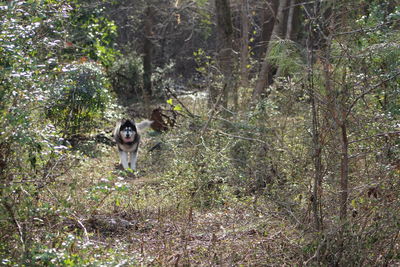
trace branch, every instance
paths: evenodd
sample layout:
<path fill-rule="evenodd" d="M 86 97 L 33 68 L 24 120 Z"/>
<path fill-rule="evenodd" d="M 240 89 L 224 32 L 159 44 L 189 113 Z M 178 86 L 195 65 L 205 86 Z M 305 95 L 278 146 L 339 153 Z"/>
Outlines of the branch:
<path fill-rule="evenodd" d="M 11 219 L 18 231 L 20 239 L 22 246 L 24 252 L 26 252 L 25 237 L 23 229 L 18 221 L 12 208 L 10 204 L 5 200 L 3 200 L 3 205 L 9 214 L 9 215 L 11 218 Z"/>
<path fill-rule="evenodd" d="M 176 94 L 172 92 L 170 88 L 168 87 L 169 86 L 165 87 L 168 93 L 176 100 L 177 100 L 177 101 L 185 110 L 192 118 L 197 117 L 192 113 L 190 112 L 188 108 L 186 108 L 186 107 L 178 98 Z"/>
<path fill-rule="evenodd" d="M 239 139 L 245 140 L 258 142 L 266 145 L 270 145 L 268 143 L 259 139 L 247 137 L 240 136 L 234 135 L 227 133 L 224 132 L 220 130 L 212 130 L 226 136 Z"/>
<path fill-rule="evenodd" d="M 374 85 L 367 90 L 362 93 L 358 96 L 356 98 L 350 106 L 344 118 L 347 118 L 350 114 L 352 110 L 358 101 L 362 98 L 368 94 L 372 92 L 383 84 L 395 78 L 400 75 L 400 71 L 399 71 L 393 75 L 393 76 L 381 81 L 377 84 Z"/>
<path fill-rule="evenodd" d="M 72 212 L 72 217 L 74 217 L 74 218 L 80 226 L 83 229 L 86 242 L 89 242 L 90 241 L 87 229 L 86 228 L 79 218 L 78 216 L 73 213 Z"/>
<path fill-rule="evenodd" d="M 345 32 L 341 32 L 334 34 L 333 35 L 333 36 L 337 36 L 344 35 L 353 34 L 361 32 L 371 32 L 375 31 L 380 28 L 387 25 L 394 23 L 392 22 L 385 22 L 373 27 L 367 28 L 362 28 L 355 30 Z"/>
<path fill-rule="evenodd" d="M 349 144 L 355 143 L 363 141 L 377 137 L 381 137 L 394 136 L 400 136 L 400 131 L 396 131 L 392 132 L 380 133 L 375 135 L 360 139 L 349 142 Z"/>
<path fill-rule="evenodd" d="M 322 247 L 325 243 L 326 242 L 326 238 L 324 238 L 320 243 L 317 248 L 315 254 L 313 256 L 303 263 L 305 266 L 309 266 L 307 265 L 316 258 L 318 259 L 320 255 L 320 252 Z"/>
<path fill-rule="evenodd" d="M 201 135 L 203 135 L 207 129 L 209 125 L 209 124 L 213 118 L 215 113 L 216 112 L 219 105 L 220 101 L 222 97 L 223 92 L 222 90 L 218 97 L 209 117 L 209 118 L 204 126 L 202 130 Z M 225 85 L 226 87 L 226 84 Z"/>

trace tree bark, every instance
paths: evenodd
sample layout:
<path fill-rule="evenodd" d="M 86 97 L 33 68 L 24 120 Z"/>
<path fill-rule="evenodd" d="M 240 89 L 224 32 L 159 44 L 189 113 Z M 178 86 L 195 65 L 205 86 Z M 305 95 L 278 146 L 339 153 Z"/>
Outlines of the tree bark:
<path fill-rule="evenodd" d="M 348 186 L 349 164 L 348 145 L 349 145 L 348 141 L 347 128 L 345 119 L 344 117 L 341 126 L 341 161 L 340 184 L 341 189 L 340 206 L 340 219 L 343 227 L 345 223 L 347 218 L 347 212 L 348 190 Z"/>
<path fill-rule="evenodd" d="M 322 165 L 322 146 L 320 138 L 319 116 L 318 111 L 318 107 L 315 95 L 314 78 L 314 73 L 313 68 L 315 51 L 314 53 L 314 38 L 313 31 L 314 21 L 309 17 L 308 29 L 307 48 L 308 54 L 307 58 L 308 72 L 308 85 L 307 85 L 310 98 L 311 105 L 312 123 L 312 145 L 314 169 L 313 183 L 312 202 L 312 207 L 314 218 L 314 222 L 315 228 L 318 232 L 323 228 L 322 221 L 322 211 L 321 207 L 322 191 L 323 190 L 322 183 L 323 172 Z"/>
<path fill-rule="evenodd" d="M 268 82 L 270 73 L 272 66 L 268 60 L 268 56 L 271 50 L 271 45 L 269 44 L 264 60 L 262 64 L 258 79 L 256 83 L 256 86 L 253 92 L 252 99 L 253 104 L 258 98 L 260 98 L 263 92 L 265 87 L 269 85 Z M 276 20 L 273 30 L 270 42 L 277 39 L 282 37 L 282 28 L 284 20 L 284 9 L 286 6 L 288 0 L 280 0 L 279 3 Z"/>
<path fill-rule="evenodd" d="M 288 12 L 286 23 L 285 31 L 285 35 L 284 39 L 289 40 L 291 40 L 291 38 L 293 30 L 293 23 L 295 6 L 296 0 L 290 0 L 288 4 L 289 11 Z M 275 77 L 280 77 L 285 75 L 285 73 L 282 73 L 282 68 L 278 66 L 278 69 L 276 73 Z"/>
<path fill-rule="evenodd" d="M 241 37 L 242 42 L 241 47 L 241 63 L 240 61 L 241 76 L 240 83 L 242 87 L 247 87 L 248 85 L 248 80 L 249 70 L 248 66 L 249 62 L 249 19 L 248 0 L 242 0 L 241 5 L 241 21 L 242 29 L 241 27 L 242 33 Z"/>
<path fill-rule="evenodd" d="M 295 9 L 296 0 L 290 0 L 289 3 L 289 9 L 287 23 L 286 28 L 285 39 L 286 39 L 290 40 L 292 36 L 293 28 L 294 11 Z"/>
<path fill-rule="evenodd" d="M 217 22 L 217 59 L 220 70 L 223 76 L 223 86 L 220 93 L 222 94 L 221 105 L 227 110 L 228 104 L 229 90 L 233 90 L 233 51 L 232 47 L 233 33 L 233 28 L 231 16 L 230 4 L 230 0 L 215 0 L 215 6 Z M 216 99 L 211 99 L 215 103 Z"/>
<path fill-rule="evenodd" d="M 268 44 L 271 38 L 274 26 L 276 19 L 277 12 L 279 4 L 279 0 L 267 0 L 266 2 L 265 0 L 261 21 L 262 19 L 261 42 L 257 53 L 261 59 L 262 58 L 264 57 L 268 47 Z"/>
<path fill-rule="evenodd" d="M 152 55 L 153 45 L 151 39 L 153 34 L 152 30 L 153 26 L 153 18 L 154 20 L 153 8 L 150 6 L 148 6 L 145 13 L 145 23 L 144 28 L 145 34 L 143 46 L 143 80 L 144 92 L 147 97 L 153 96 L 152 95 Z"/>

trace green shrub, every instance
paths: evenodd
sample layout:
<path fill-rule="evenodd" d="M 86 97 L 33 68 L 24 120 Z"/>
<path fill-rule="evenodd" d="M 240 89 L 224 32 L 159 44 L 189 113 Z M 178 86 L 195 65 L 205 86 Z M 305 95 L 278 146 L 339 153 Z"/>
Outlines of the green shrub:
<path fill-rule="evenodd" d="M 114 63 L 108 70 L 108 74 L 113 87 L 117 94 L 128 94 L 141 95 L 143 69 L 142 68 L 142 61 L 140 57 L 135 53 L 130 53 L 132 54 L 122 56 L 114 62 Z"/>
<path fill-rule="evenodd" d="M 51 119 L 55 124 L 61 128 L 65 136 L 69 136 L 80 133 L 80 131 L 88 131 L 93 129 L 96 119 L 101 117 L 110 99 L 107 79 L 104 75 L 101 68 L 96 63 L 84 63 L 82 64 L 70 64 L 63 67 L 61 73 L 54 83 L 48 103 L 47 117 Z"/>

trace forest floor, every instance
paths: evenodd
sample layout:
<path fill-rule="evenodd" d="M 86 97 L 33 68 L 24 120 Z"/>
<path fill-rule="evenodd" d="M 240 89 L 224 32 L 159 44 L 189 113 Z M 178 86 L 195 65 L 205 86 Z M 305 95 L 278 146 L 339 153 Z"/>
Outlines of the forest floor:
<path fill-rule="evenodd" d="M 71 222 L 75 227 L 84 229 L 87 244 L 92 244 L 97 253 L 98 261 L 107 261 L 107 254 L 100 252 L 106 248 L 110 248 L 129 258 L 123 260 L 127 265 L 134 264 L 160 264 L 183 265 L 187 264 L 212 265 L 261 265 L 266 264 L 280 266 L 285 263 L 292 262 L 302 246 L 294 242 L 300 237 L 296 227 L 289 222 L 272 207 L 263 207 L 257 203 L 257 199 L 251 198 L 211 209 L 184 209 L 173 203 L 163 203 L 162 195 L 156 195 L 162 186 L 152 174 L 139 174 L 137 178 L 130 174 L 123 174 L 116 166 L 118 156 L 114 148 L 108 147 L 100 157 L 90 158 L 77 170 L 68 175 L 68 180 L 76 182 L 75 193 L 69 189 L 69 193 L 75 195 L 70 200 L 75 202 L 75 223 Z M 96 198 L 94 190 L 106 191 L 101 198 Z M 144 164 L 143 160 L 139 160 L 139 166 Z"/>
<path fill-rule="evenodd" d="M 171 160 L 171 152 L 166 148 L 149 152 L 149 149 L 162 139 L 177 137 L 170 133 L 158 136 L 150 131 L 144 134 L 138 162 L 138 171 L 134 173 L 123 171 L 118 165 L 118 155 L 115 147 L 95 142 L 82 144 L 87 147 L 79 148 L 87 152 L 80 164 L 59 178 L 60 182 L 49 188 L 42 201 L 58 206 L 59 222 L 65 229 L 79 237 L 67 248 L 68 252 L 77 255 L 87 263 L 124 266 L 151 265 L 252 265 L 280 266 L 298 264 L 308 259 L 299 259 L 305 242 L 296 219 L 287 217 L 287 212 L 282 212 L 282 208 L 253 196 L 231 197 L 221 205 L 197 208 L 181 200 L 181 196 L 175 196 L 161 178 L 169 171 L 167 161 Z"/>

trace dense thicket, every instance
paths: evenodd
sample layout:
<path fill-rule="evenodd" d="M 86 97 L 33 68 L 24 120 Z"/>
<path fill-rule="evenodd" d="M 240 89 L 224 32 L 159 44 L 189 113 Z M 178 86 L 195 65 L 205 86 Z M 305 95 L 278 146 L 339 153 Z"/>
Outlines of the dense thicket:
<path fill-rule="evenodd" d="M 0 3 L 0 256 L 4 265 L 31 265 L 172 264 L 215 264 L 280 265 L 385 266 L 399 264 L 400 176 L 400 9 L 395 1 L 363 0 L 346 1 L 204 0 L 145 1 L 77 0 L 12 0 Z M 211 234 L 212 257 L 200 249 L 188 249 L 189 237 L 181 247 L 163 239 L 154 251 L 145 256 L 144 237 L 159 226 L 157 237 L 161 236 L 162 216 L 173 210 L 179 213 L 175 219 L 187 216 L 192 223 L 195 211 L 216 217 L 220 209 L 235 210 L 235 206 L 244 214 L 249 210 L 254 217 L 242 216 L 252 224 L 252 238 L 266 238 L 276 225 L 261 219 L 270 216 L 281 220 L 278 233 L 270 235 L 279 240 L 279 248 L 259 242 L 244 255 L 238 244 L 236 252 L 220 243 L 217 247 L 215 234 Z M 173 109 L 179 116 L 176 128 L 162 134 L 158 143 L 143 155 L 147 164 L 143 176 L 157 181 L 148 185 L 120 184 L 129 174 L 113 170 L 100 171 L 109 150 L 107 132 L 115 118 L 132 114 L 148 117 L 147 110 L 160 105 Z M 104 220 L 116 214 L 126 216 L 110 226 Z M 126 238 L 120 243 L 117 232 L 125 231 Z M 179 236 L 191 236 L 185 225 Z M 129 253 L 135 243 L 143 244 L 133 253 Z M 78 173 L 90 163 L 90 172 Z M 229 238 L 230 232 L 223 230 L 225 238 Z M 138 221 L 131 227 L 134 214 Z M 178 250 L 166 258 L 172 248 Z M 157 222 L 150 222 L 153 213 Z"/>

